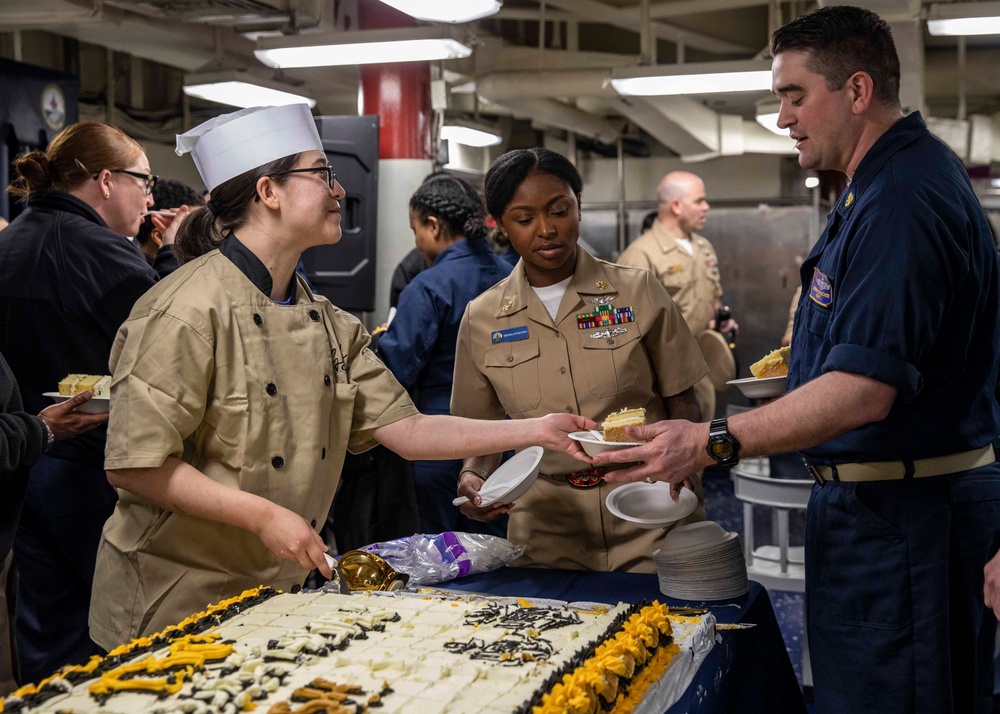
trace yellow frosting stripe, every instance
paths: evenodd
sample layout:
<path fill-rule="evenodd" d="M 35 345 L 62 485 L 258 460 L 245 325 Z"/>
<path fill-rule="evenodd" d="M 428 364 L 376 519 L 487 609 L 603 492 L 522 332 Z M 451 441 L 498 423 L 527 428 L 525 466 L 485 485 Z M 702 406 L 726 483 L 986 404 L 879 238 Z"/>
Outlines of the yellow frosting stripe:
<path fill-rule="evenodd" d="M 674 644 L 659 648 L 660 637 L 671 635 L 668 607 L 655 601 L 630 617 L 613 637 L 598 645 L 593 655 L 575 670 L 564 675 L 551 691 L 543 695 L 541 704 L 533 708 L 533 714 L 590 714 L 601 710 L 601 700 L 615 703 L 611 711 L 617 714 L 629 714 L 642 699 L 650 684 L 658 681 L 680 648 Z M 647 663 L 644 669 L 628 683 L 626 694 L 618 681 L 619 677 L 631 678 L 637 664 Z"/>
<path fill-rule="evenodd" d="M 214 644 L 221 635 L 211 634 L 185 636 L 170 644 L 168 655 L 162 658 L 148 657 L 139 661 L 122 665 L 103 674 L 98 681 L 87 687 L 90 693 L 97 696 L 107 695 L 121 691 L 164 691 L 171 694 L 179 691 L 185 679 L 190 677 L 195 671 L 204 669 L 205 662 L 223 659 L 231 654 L 234 649 L 232 644 Z M 171 677 L 137 677 L 122 679 L 128 675 L 139 674 L 155 674 L 179 668 Z"/>

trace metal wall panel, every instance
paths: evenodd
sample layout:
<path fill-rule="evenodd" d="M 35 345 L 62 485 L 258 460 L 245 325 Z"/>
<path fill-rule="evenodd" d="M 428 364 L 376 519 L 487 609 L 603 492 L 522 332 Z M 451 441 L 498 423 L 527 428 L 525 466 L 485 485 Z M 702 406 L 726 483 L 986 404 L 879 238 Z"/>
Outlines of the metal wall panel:
<path fill-rule="evenodd" d="M 375 298 L 379 120 L 377 116 L 327 116 L 316 118 L 317 127 L 328 159 L 342 185 L 347 187 L 347 196 L 341 203 L 343 237 L 337 245 L 317 246 L 304 251 L 302 258 L 307 277 L 319 293 L 327 297 L 340 308 L 355 313 L 373 311 Z"/>

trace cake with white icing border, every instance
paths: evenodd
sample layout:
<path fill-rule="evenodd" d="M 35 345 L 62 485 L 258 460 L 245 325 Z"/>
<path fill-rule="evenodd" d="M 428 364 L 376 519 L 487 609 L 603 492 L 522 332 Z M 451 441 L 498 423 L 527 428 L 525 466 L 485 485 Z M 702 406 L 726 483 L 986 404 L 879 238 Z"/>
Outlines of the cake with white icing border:
<path fill-rule="evenodd" d="M 592 711 L 642 712 L 644 701 L 684 685 L 681 674 L 692 676 L 712 640 L 713 618 L 668 618 L 667 608 L 657 603 L 641 606 L 621 605 L 593 610 L 532 606 L 531 601 L 475 597 L 450 600 L 433 597 L 309 593 L 263 598 L 267 594 L 254 591 L 188 619 L 172 630 L 132 643 L 88 667 L 66 668 L 39 688 L 27 687 L 3 701 L 2 712 L 103 712 L 125 714 L 137 711 L 234 714 L 252 709 L 273 714 L 365 711 L 447 714 L 569 711 L 561 697 L 571 697 L 576 704 L 591 696 Z"/>

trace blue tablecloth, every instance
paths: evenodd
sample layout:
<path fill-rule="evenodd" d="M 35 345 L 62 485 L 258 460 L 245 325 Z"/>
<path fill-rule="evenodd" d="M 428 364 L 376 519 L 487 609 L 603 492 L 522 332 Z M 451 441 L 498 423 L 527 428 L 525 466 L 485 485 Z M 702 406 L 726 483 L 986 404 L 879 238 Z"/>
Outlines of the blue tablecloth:
<path fill-rule="evenodd" d="M 679 701 L 669 710 L 669 714 L 701 712 L 719 714 L 727 712 L 781 714 L 799 714 L 807 711 L 766 590 L 759 583 L 751 582 L 749 594 L 737 599 L 705 603 L 680 601 L 661 595 L 656 575 L 514 568 L 504 568 L 492 572 L 464 577 L 442 585 L 450 589 L 508 596 L 542 597 L 571 601 L 590 601 L 610 603 L 658 599 L 672 606 L 709 607 L 719 623 L 754 624 L 751 628 L 719 631 L 722 641 L 712 648 L 692 683 Z"/>

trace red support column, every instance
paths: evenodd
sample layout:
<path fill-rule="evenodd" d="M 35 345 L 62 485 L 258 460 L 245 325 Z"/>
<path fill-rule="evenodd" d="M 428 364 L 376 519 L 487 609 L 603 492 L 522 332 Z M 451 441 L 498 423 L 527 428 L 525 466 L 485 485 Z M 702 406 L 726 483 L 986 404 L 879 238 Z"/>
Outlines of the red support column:
<path fill-rule="evenodd" d="M 428 62 L 367 64 L 361 67 L 361 83 L 363 95 L 363 114 L 380 116 L 380 159 L 433 159 L 431 138 L 432 116 L 430 93 L 430 68 Z M 359 7 L 360 29 L 380 29 L 416 26 L 414 19 L 376 0 L 361 0 Z"/>

